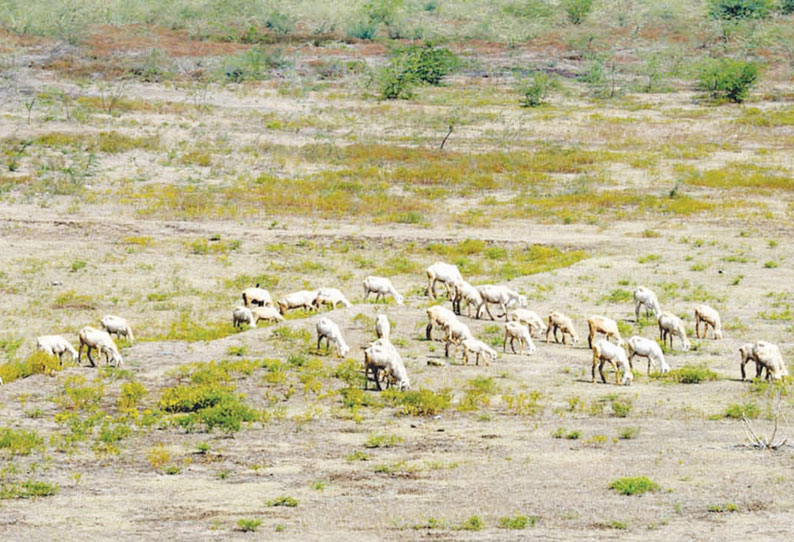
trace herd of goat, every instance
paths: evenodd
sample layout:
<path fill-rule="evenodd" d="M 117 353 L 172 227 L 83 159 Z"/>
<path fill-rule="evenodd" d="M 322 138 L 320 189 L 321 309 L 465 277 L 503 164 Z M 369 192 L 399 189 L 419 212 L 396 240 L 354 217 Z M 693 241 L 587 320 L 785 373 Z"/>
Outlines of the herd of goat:
<path fill-rule="evenodd" d="M 450 347 L 454 347 L 453 359 L 461 346 L 463 350 L 463 363 L 467 364 L 472 356 L 477 365 L 481 357 L 486 364 L 497 357 L 497 352 L 475 336 L 460 318 L 465 303 L 468 317 L 481 318 L 486 314 L 494 321 L 489 305 L 500 306 L 505 321 L 504 352 L 509 342 L 512 352 L 516 353 L 515 342 L 519 343 L 519 353 L 532 355 L 537 350 L 531 338 L 544 332 L 547 344 L 551 335 L 557 343 L 576 345 L 579 339 L 571 319 L 560 312 L 552 312 L 545 321 L 527 307 L 527 298 L 504 285 L 472 285 L 464 280 L 457 266 L 438 262 L 427 267 L 427 294 L 432 300 L 437 298 L 436 284 L 444 284 L 453 310 L 440 305 L 427 308 L 426 339 L 431 340 L 433 327 L 443 331 L 446 358 L 450 355 Z M 588 317 L 588 345 L 592 351 L 592 382 L 597 366 L 602 380 L 606 383 L 603 369 L 608 362 L 615 372 L 616 384 L 629 385 L 633 379 L 633 358 L 647 358 L 649 374 L 652 362 L 663 373 L 671 371 L 658 342 L 640 335 L 624 340 L 615 321 L 604 316 Z M 299 308 L 316 311 L 324 305 L 352 307 L 340 290 L 331 287 L 294 292 L 274 302 L 269 292 L 258 285 L 242 292 L 243 304 L 233 310 L 232 320 L 235 328 L 246 324 L 254 328 L 261 321 L 280 322 L 288 310 Z M 131 328 L 124 318 L 108 314 L 100 320 L 102 329 L 86 326 L 80 330 L 78 351 L 61 335 L 38 336 L 36 348 L 62 360 L 63 354 L 68 353 L 80 363 L 84 346 L 91 366 L 96 366 L 90 352 L 95 349 L 109 364 L 122 365 L 122 357 L 111 335 L 124 336 L 131 344 L 134 339 Z M 404 391 L 411 386 L 401 355 L 390 339 L 390 323 L 386 315 L 380 314 L 376 321 L 377 340 L 363 347 L 364 357 L 365 389 L 371 376 L 378 390 L 393 385 Z M 673 337 L 679 338 L 683 352 L 691 347 L 680 317 L 661 309 L 657 296 L 650 289 L 640 286 L 633 293 L 637 322 L 644 307 L 647 316 L 652 312 L 658 321 L 661 344 L 673 346 Z M 746 377 L 745 366 L 750 361 L 756 362 L 756 377 L 760 377 L 765 369 L 767 378 L 778 380 L 789 375 L 778 347 L 764 340 L 740 346 L 742 380 Z M 344 357 L 351 351 L 338 325 L 326 316 L 316 322 L 318 351 L 324 338 L 328 349 L 333 343 L 339 355 Z M 710 326 L 715 340 L 722 339 L 720 314 L 708 305 L 698 305 L 695 309 L 695 331 L 698 338 L 706 337 Z M 405 301 L 388 278 L 370 276 L 363 280 L 364 300 L 374 293 L 376 301 L 391 295 L 398 305 Z"/>

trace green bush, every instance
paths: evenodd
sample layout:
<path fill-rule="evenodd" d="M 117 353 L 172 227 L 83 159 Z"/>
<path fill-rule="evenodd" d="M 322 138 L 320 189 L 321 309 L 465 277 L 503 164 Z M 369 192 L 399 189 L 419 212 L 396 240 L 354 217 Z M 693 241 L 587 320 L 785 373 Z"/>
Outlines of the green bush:
<path fill-rule="evenodd" d="M 439 85 L 443 76 L 451 72 L 459 66 L 460 62 L 456 55 L 445 48 L 438 48 L 429 43 L 423 46 L 413 45 L 397 48 L 392 51 L 389 64 L 377 73 L 376 78 L 381 99 L 408 99 L 414 96 L 414 90 L 416 86 L 422 84 Z"/>
<path fill-rule="evenodd" d="M 713 99 L 730 101 L 736 103 L 742 103 L 747 99 L 750 90 L 759 79 L 759 67 L 756 63 L 728 58 L 722 59 L 711 59 L 702 63 L 698 71 L 698 89 L 706 92 Z"/>
<path fill-rule="evenodd" d="M 753 19 L 762 19 L 768 16 L 772 8 L 773 4 L 772 0 L 709 0 L 709 14 L 712 18 L 724 20 Z"/>
<path fill-rule="evenodd" d="M 562 4 L 568 18 L 569 22 L 575 25 L 581 24 L 588 15 L 592 8 L 593 0 L 564 0 Z"/>
<path fill-rule="evenodd" d="M 478 516 L 472 516 L 464 521 L 458 529 L 464 530 L 473 531 L 479 531 L 483 529 L 485 525 L 482 519 Z"/>
<path fill-rule="evenodd" d="M 639 495 L 651 491 L 651 492 L 660 490 L 660 486 L 646 477 L 642 476 L 640 477 L 629 477 L 623 478 L 610 482 L 609 488 L 614 490 L 624 495 Z"/>
<path fill-rule="evenodd" d="M 21 483 L 18 482 L 0 485 L 0 499 L 25 499 L 33 497 L 38 497 L 51 496 L 56 494 L 59 488 L 57 485 L 39 481 L 32 480 L 28 480 Z"/>
<path fill-rule="evenodd" d="M 543 104 L 548 94 L 554 83 L 553 79 L 548 74 L 541 72 L 536 72 L 530 76 L 517 82 L 514 89 L 520 94 L 519 102 L 520 106 L 526 108 L 537 107 Z"/>
<path fill-rule="evenodd" d="M 262 523 L 262 520 L 257 519 L 240 518 L 242 519 L 238 519 L 237 525 L 239 530 L 243 532 L 253 532 L 257 530 Z"/>
<path fill-rule="evenodd" d="M 794 0 L 781 0 L 778 8 L 780 12 L 786 15 L 794 13 Z"/>
<path fill-rule="evenodd" d="M 167 387 L 163 392 L 160 402 L 160 408 L 166 412 L 177 413 L 187 413 L 174 420 L 187 431 L 193 431 L 197 426 L 203 425 L 208 432 L 217 427 L 228 433 L 239 431 L 243 422 L 252 422 L 258 419 L 257 412 L 244 404 L 241 395 L 233 393 L 229 387 L 203 385 Z"/>
<path fill-rule="evenodd" d="M 655 373 L 652 377 L 685 384 L 694 384 L 706 381 L 718 380 L 718 375 L 703 365 L 685 365 L 679 368 L 674 369 L 665 374 Z"/>
<path fill-rule="evenodd" d="M 525 529 L 528 525 L 534 527 L 539 518 L 536 516 L 517 515 L 513 517 L 503 517 L 499 519 L 498 527 L 505 529 L 520 530 Z"/>

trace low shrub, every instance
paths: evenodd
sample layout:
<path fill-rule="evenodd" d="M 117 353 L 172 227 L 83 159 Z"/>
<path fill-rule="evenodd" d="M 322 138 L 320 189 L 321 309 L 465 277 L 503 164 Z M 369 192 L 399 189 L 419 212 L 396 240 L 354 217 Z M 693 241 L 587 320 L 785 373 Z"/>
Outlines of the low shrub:
<path fill-rule="evenodd" d="M 755 402 L 748 402 L 743 404 L 731 403 L 726 409 L 724 413 L 724 418 L 741 419 L 745 417 L 752 419 L 756 418 L 762 413 L 760 408 Z"/>
<path fill-rule="evenodd" d="M 5 483 L 0 486 L 0 499 L 25 499 L 35 497 L 41 497 L 56 495 L 59 489 L 58 485 L 40 481 L 32 480 L 28 480 L 24 482 Z"/>
<path fill-rule="evenodd" d="M 267 506 L 272 507 L 298 507 L 298 500 L 292 497 L 288 496 L 281 496 L 274 499 L 272 499 L 266 502 Z"/>
<path fill-rule="evenodd" d="M 652 374 L 652 378 L 654 378 L 686 384 L 696 384 L 701 382 L 718 380 L 719 376 L 704 365 L 691 365 L 687 364 L 679 368 L 674 369 L 665 374 L 657 373 Z"/>
<path fill-rule="evenodd" d="M 708 6 L 709 14 L 713 19 L 727 20 L 750 19 L 762 19 L 768 17 L 774 5 L 772 0 L 708 0 Z"/>
<path fill-rule="evenodd" d="M 400 408 L 400 413 L 404 415 L 423 416 L 428 416 L 435 415 L 449 408 L 451 404 L 452 396 L 450 390 L 444 389 L 437 392 L 426 389 L 403 391 L 396 390 L 395 388 L 390 388 L 382 393 L 382 397 L 386 403 Z"/>
<path fill-rule="evenodd" d="M 262 523 L 262 520 L 249 518 L 240 518 L 237 522 L 238 529 L 243 532 L 253 532 L 257 530 Z"/>
<path fill-rule="evenodd" d="M 654 492 L 661 489 L 659 485 L 644 476 L 639 477 L 627 477 L 618 479 L 611 482 L 608 487 L 624 495 L 637 495 L 649 492 Z"/>
<path fill-rule="evenodd" d="M 744 102 L 749 95 L 750 89 L 757 83 L 759 76 L 759 67 L 756 63 L 728 58 L 710 59 L 703 62 L 698 71 L 698 89 L 707 93 L 712 99 L 737 103 Z"/>
<path fill-rule="evenodd" d="M 23 430 L 17 430 L 6 427 L 0 427 L 0 449 L 5 451 L 12 455 L 29 455 L 32 451 L 43 448 L 43 439 L 36 433 Z"/>
<path fill-rule="evenodd" d="M 554 80 L 547 74 L 543 72 L 536 72 L 533 74 L 517 82 L 515 88 L 519 95 L 519 103 L 521 107 L 528 108 L 532 108 L 537 107 L 543 104 L 549 92 L 554 86 Z"/>
<path fill-rule="evenodd" d="M 578 25 L 584 21 L 591 11 L 593 0 L 563 0 L 562 4 L 568 19 L 571 24 Z"/>
<path fill-rule="evenodd" d="M 537 516 L 516 515 L 512 517 L 503 517 L 499 519 L 498 526 L 501 528 L 506 529 L 519 530 L 524 529 L 528 526 L 534 527 L 539 519 Z"/>

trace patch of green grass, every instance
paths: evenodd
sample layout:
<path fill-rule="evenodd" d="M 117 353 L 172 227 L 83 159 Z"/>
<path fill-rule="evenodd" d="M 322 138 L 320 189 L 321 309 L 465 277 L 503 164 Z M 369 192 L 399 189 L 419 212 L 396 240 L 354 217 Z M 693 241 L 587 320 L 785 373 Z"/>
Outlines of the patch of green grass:
<path fill-rule="evenodd" d="M 590 256 L 582 250 L 564 251 L 557 248 L 543 245 L 533 245 L 525 249 L 516 249 L 511 251 L 510 258 L 496 267 L 496 274 L 504 280 L 510 280 L 518 277 L 550 271 L 556 269 L 568 267 Z"/>
<path fill-rule="evenodd" d="M 250 422 L 257 421 L 260 417 L 256 411 L 243 403 L 243 396 L 234 393 L 230 387 L 214 385 L 198 384 L 200 385 L 181 385 L 164 389 L 159 404 L 160 408 L 165 412 L 181 414 L 174 418 L 174 422 L 181 426 L 188 431 L 192 431 L 199 427 L 203 427 L 210 431 L 217 427 L 228 433 L 239 431 L 243 422 Z"/>
<path fill-rule="evenodd" d="M 658 491 L 661 489 L 659 485 L 644 476 L 639 477 L 626 477 L 615 480 L 609 483 L 609 488 L 614 490 L 623 495 L 639 495 L 648 492 L 653 492 Z"/>
<path fill-rule="evenodd" d="M 629 302 L 633 300 L 633 293 L 627 290 L 623 289 L 614 289 L 608 294 L 601 297 L 600 302 L 602 303 L 606 302 L 613 303 L 624 303 Z"/>
<path fill-rule="evenodd" d="M 651 378 L 663 379 L 661 380 L 676 382 L 684 384 L 696 384 L 701 382 L 718 380 L 719 378 L 717 374 L 709 369 L 704 365 L 692 365 L 688 364 L 681 367 L 674 369 L 669 372 L 664 374 L 658 373 L 653 373 Z"/>
<path fill-rule="evenodd" d="M 718 513 L 729 513 L 738 512 L 739 508 L 736 504 L 732 503 L 723 503 L 725 504 L 711 505 L 707 507 L 707 512 Z"/>
<path fill-rule="evenodd" d="M 404 415 L 423 416 L 429 416 L 439 414 L 450 407 L 452 399 L 451 391 L 447 389 L 443 389 L 436 392 L 427 389 L 400 391 L 394 388 L 390 388 L 382 393 L 381 395 L 385 403 L 400 408 L 400 413 Z"/>
<path fill-rule="evenodd" d="M 625 398 L 613 398 L 611 401 L 611 406 L 613 413 L 615 417 L 624 418 L 628 416 L 630 412 L 632 407 L 632 403 L 630 399 L 623 397 Z"/>
<path fill-rule="evenodd" d="M 239 531 L 246 532 L 254 532 L 262 525 L 262 520 L 251 518 L 240 518 L 237 522 L 237 526 Z"/>
<path fill-rule="evenodd" d="M 370 435 L 364 445 L 365 448 L 386 448 L 393 447 L 399 443 L 403 442 L 403 438 L 396 435 Z"/>
<path fill-rule="evenodd" d="M 624 427 L 619 430 L 618 434 L 618 438 L 624 440 L 628 440 L 636 438 L 640 432 L 640 427 Z"/>
<path fill-rule="evenodd" d="M 34 450 L 43 449 L 43 440 L 36 432 L 21 430 L 17 430 L 6 427 L 0 427 L 0 449 L 11 455 L 30 455 Z"/>
<path fill-rule="evenodd" d="M 181 313 L 178 319 L 171 322 L 168 331 L 158 335 L 154 335 L 151 339 L 155 341 L 184 341 L 189 342 L 206 341 L 210 341 L 226 337 L 237 333 L 239 330 L 235 328 L 231 321 L 230 317 L 228 321 L 218 322 L 198 322 L 194 320 L 194 315 L 186 311 Z"/>
<path fill-rule="evenodd" d="M 478 531 L 482 530 L 485 526 L 484 520 L 478 516 L 473 516 L 466 519 L 457 529 L 463 530 L 472 531 Z"/>
<path fill-rule="evenodd" d="M 4 483 L 0 486 L 0 499 L 26 499 L 30 498 L 51 496 L 57 494 L 59 487 L 58 485 L 40 481 L 32 480 L 28 480 L 24 482 Z"/>
<path fill-rule="evenodd" d="M 741 419 L 745 417 L 752 419 L 757 418 L 761 413 L 760 407 L 754 402 L 750 401 L 743 404 L 732 403 L 724 410 L 724 418 Z"/>
<path fill-rule="evenodd" d="M 522 530 L 527 528 L 527 526 L 534 527 L 537 523 L 540 517 L 536 516 L 516 515 L 512 517 L 501 517 L 498 522 L 499 528 L 515 530 Z"/>
<path fill-rule="evenodd" d="M 469 380 L 466 385 L 463 397 L 458 405 L 458 409 L 462 411 L 475 411 L 490 405 L 491 396 L 498 392 L 498 386 L 492 377 L 476 377 Z"/>
<path fill-rule="evenodd" d="M 648 254 L 648 255 L 638 258 L 638 263 L 642 264 L 660 261 L 661 259 L 661 255 L 657 254 Z"/>
<path fill-rule="evenodd" d="M 266 505 L 270 507 L 297 507 L 299 503 L 298 500 L 290 496 L 281 496 L 267 501 Z"/>

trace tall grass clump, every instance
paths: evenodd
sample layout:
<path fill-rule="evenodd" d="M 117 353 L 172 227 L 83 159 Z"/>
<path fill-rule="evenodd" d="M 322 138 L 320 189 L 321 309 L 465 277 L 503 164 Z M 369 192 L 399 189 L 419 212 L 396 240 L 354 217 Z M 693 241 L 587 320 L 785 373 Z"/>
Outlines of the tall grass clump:
<path fill-rule="evenodd" d="M 562 6 L 570 23 L 576 25 L 581 24 L 588 16 L 592 8 L 593 0 L 563 0 Z"/>
<path fill-rule="evenodd" d="M 686 384 L 695 384 L 707 381 L 713 381 L 719 378 L 717 374 L 709 369 L 704 365 L 690 365 L 688 364 L 672 370 L 665 374 L 657 373 L 653 374 L 651 378 L 656 378 L 668 381 Z"/>

